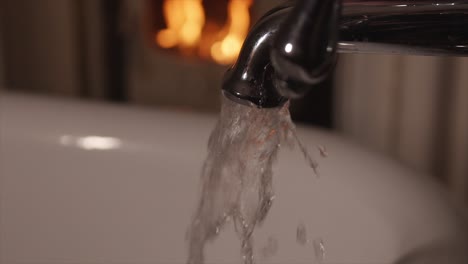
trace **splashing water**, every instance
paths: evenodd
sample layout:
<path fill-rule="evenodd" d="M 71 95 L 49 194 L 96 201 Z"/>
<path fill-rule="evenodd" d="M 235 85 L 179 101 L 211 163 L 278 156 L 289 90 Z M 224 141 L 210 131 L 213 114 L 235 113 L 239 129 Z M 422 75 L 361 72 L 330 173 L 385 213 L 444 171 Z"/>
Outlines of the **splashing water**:
<path fill-rule="evenodd" d="M 318 149 L 321 157 L 324 158 L 328 157 L 328 153 L 325 147 L 320 145 L 319 147 L 318 145 Z"/>
<path fill-rule="evenodd" d="M 318 238 L 313 241 L 313 243 L 315 255 L 316 258 L 319 263 L 322 263 L 325 257 L 325 246 L 322 238 Z"/>
<path fill-rule="evenodd" d="M 241 245 L 241 254 L 244 264 L 253 264 L 253 248 L 252 235 L 255 227 L 263 222 L 272 204 L 274 197 L 272 186 L 272 165 L 276 158 L 281 143 L 286 143 L 292 146 L 294 138 L 299 142 L 295 132 L 295 127 L 290 118 L 287 104 L 280 108 L 259 109 L 242 105 L 231 101 L 223 97 L 220 118 L 209 139 L 208 146 L 208 155 L 203 166 L 201 178 L 202 183 L 201 198 L 188 232 L 189 252 L 188 264 L 199 264 L 204 263 L 204 248 L 206 243 L 214 239 L 228 220 L 233 220 L 236 233 L 239 237 Z M 317 166 L 315 161 L 308 155 L 303 145 L 299 143 L 300 148 L 315 171 Z"/>
<path fill-rule="evenodd" d="M 319 237 L 313 240 L 313 247 L 315 258 L 318 263 L 323 263 L 323 261 L 325 257 L 325 247 L 323 239 Z M 302 223 L 301 223 L 297 226 L 296 233 L 296 241 L 299 245 L 304 246 L 308 244 L 309 244 L 309 239 L 307 233 L 306 226 Z"/>

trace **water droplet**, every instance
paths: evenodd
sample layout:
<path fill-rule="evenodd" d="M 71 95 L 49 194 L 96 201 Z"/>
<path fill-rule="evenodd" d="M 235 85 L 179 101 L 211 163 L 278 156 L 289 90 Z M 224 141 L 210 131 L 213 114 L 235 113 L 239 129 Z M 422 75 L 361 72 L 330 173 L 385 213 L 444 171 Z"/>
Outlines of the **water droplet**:
<path fill-rule="evenodd" d="M 325 147 L 321 145 L 319 145 L 318 148 L 320 154 L 322 158 L 324 158 L 328 157 L 328 153 Z"/>
<path fill-rule="evenodd" d="M 253 264 L 253 250 L 252 239 L 250 238 L 248 238 L 242 241 L 241 252 L 244 263 L 245 264 Z"/>
<path fill-rule="evenodd" d="M 259 211 L 258 219 L 258 223 L 262 223 L 266 217 L 272 205 L 275 198 L 275 196 L 273 195 L 271 196 L 263 202 L 261 207 Z"/>
<path fill-rule="evenodd" d="M 318 239 L 314 239 L 313 243 L 316 260 L 320 263 L 322 263 L 325 257 L 325 246 L 322 238 L 316 238 Z"/>
<path fill-rule="evenodd" d="M 308 243 L 307 233 L 305 225 L 301 223 L 301 224 L 298 225 L 296 232 L 296 239 L 297 243 L 303 246 Z"/>
<path fill-rule="evenodd" d="M 294 131 L 293 130 L 293 135 L 304 157 L 309 164 L 309 165 L 313 170 L 316 176 L 319 177 L 318 170 L 318 164 L 312 157 L 309 153 L 307 149 L 302 143 L 297 135 L 298 134 Z"/>

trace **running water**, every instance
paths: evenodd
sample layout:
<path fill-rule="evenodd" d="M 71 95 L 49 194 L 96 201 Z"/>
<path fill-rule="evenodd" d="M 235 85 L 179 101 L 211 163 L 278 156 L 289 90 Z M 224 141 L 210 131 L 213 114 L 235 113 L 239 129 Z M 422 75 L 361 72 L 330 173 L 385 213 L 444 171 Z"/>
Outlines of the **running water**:
<path fill-rule="evenodd" d="M 201 198 L 188 232 L 189 252 L 188 264 L 204 264 L 204 248 L 206 243 L 214 239 L 228 220 L 232 220 L 241 244 L 241 254 L 244 264 L 253 264 L 253 250 L 252 235 L 255 227 L 263 222 L 272 204 L 274 197 L 272 186 L 272 167 L 282 142 L 293 146 L 293 141 L 298 139 L 295 133 L 295 127 L 290 118 L 287 104 L 280 108 L 270 108 L 262 109 L 241 105 L 223 97 L 220 118 L 209 139 L 208 146 L 208 155 L 203 166 L 201 178 L 202 183 Z M 299 143 L 300 148 L 315 172 L 317 166 L 316 162 L 308 155 L 303 145 Z"/>

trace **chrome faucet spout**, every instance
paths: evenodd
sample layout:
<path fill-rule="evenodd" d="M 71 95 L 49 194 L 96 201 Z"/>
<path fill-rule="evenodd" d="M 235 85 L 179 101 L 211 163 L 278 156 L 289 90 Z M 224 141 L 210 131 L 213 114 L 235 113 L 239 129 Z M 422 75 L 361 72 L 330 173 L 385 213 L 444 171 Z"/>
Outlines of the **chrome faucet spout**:
<path fill-rule="evenodd" d="M 333 71 L 338 52 L 347 53 L 378 53 L 453 56 L 468 56 L 468 0 L 413 0 L 378 1 L 368 0 L 298 0 L 289 2 L 269 12 L 253 27 L 246 40 L 236 63 L 228 70 L 223 81 L 223 91 L 226 96 L 241 103 L 261 107 L 278 107 L 289 99 L 302 96 L 312 87 L 320 82 Z"/>

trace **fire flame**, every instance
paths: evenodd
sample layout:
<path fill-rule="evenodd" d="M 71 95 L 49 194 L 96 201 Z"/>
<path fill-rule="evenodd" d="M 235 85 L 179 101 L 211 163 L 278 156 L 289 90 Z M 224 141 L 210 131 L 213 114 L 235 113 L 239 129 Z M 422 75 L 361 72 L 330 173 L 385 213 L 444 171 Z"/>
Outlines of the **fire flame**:
<path fill-rule="evenodd" d="M 164 48 L 169 48 L 177 46 L 183 47 L 193 47 L 197 45 L 200 39 L 205 20 L 205 16 L 203 7 L 202 0 L 165 0 L 163 7 L 167 28 L 160 31 L 156 36 L 156 40 L 159 45 Z"/>
<path fill-rule="evenodd" d="M 252 0 L 230 0 L 228 7 L 228 22 L 225 26 L 222 31 L 227 33 L 222 40 L 214 43 L 211 47 L 211 57 L 217 62 L 221 64 L 228 64 L 234 61 L 237 57 L 241 49 L 244 40 L 247 34 L 250 23 L 249 8 L 252 3 Z"/>
<path fill-rule="evenodd" d="M 205 14 L 201 0 L 165 0 L 163 7 L 163 11 L 167 27 L 156 34 L 156 42 L 163 48 L 167 48 L 178 47 L 183 50 L 189 48 L 198 48 L 199 50 L 209 50 L 211 59 L 220 64 L 229 64 L 235 61 L 241 49 L 244 40 L 248 32 L 250 21 L 249 9 L 253 0 L 230 0 L 228 7 L 228 18 L 225 24 L 220 31 L 215 33 L 218 38 L 211 37 L 217 41 L 202 41 L 203 37 L 210 39 L 209 36 L 203 36 L 203 29 L 205 24 Z M 201 47 L 200 45 L 208 45 L 208 49 L 205 46 Z"/>

